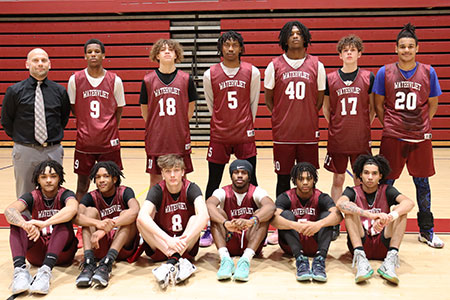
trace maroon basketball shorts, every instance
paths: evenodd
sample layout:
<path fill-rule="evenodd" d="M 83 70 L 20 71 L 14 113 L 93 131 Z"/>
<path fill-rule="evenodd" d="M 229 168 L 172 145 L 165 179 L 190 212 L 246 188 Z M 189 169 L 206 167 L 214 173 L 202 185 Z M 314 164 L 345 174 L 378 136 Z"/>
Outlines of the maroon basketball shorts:
<path fill-rule="evenodd" d="M 226 243 L 226 247 L 228 250 L 231 256 L 241 256 L 246 248 L 248 247 L 248 235 L 247 237 L 248 231 L 243 231 L 241 235 L 241 233 L 233 232 L 231 237 Z M 265 237 L 260 244 L 257 249 L 252 249 L 254 250 L 256 255 L 260 254 L 264 245 Z"/>
<path fill-rule="evenodd" d="M 91 154 L 79 152 L 78 150 L 75 150 L 74 157 L 74 173 L 81 175 L 89 176 L 92 168 L 96 162 L 105 161 L 113 161 L 118 165 L 121 170 L 123 169 L 120 152 L 120 149 L 119 149 L 112 152 L 96 154 Z"/>
<path fill-rule="evenodd" d="M 388 160 L 391 168 L 391 172 L 387 177 L 387 179 L 398 179 L 406 163 L 409 174 L 414 177 L 429 177 L 435 174 L 435 171 L 433 159 L 433 153 L 431 140 L 427 140 L 417 143 L 400 140 L 396 138 L 382 137 L 380 149 L 380 153 Z"/>
<path fill-rule="evenodd" d="M 244 143 L 240 144 L 224 144 L 211 141 L 209 145 L 207 156 L 207 161 L 218 164 L 224 164 L 228 163 L 230 158 L 231 154 L 235 154 L 238 159 L 247 159 L 251 157 L 256 156 L 257 152 L 255 142 Z"/>
<path fill-rule="evenodd" d="M 384 228 L 381 233 L 373 236 L 365 234 L 365 235 L 362 239 L 363 248 L 367 258 L 369 259 L 382 260 L 386 257 L 388 250 L 390 242 L 390 238 L 388 239 L 384 237 Z M 347 237 L 347 246 L 353 255 L 354 249 L 349 237 Z"/>
<path fill-rule="evenodd" d="M 371 154 L 370 149 L 367 153 L 352 154 L 334 153 L 330 153 L 328 152 L 325 158 L 324 163 L 324 168 L 329 171 L 338 174 L 343 174 L 346 172 L 349 159 L 351 164 L 350 168 L 351 170 L 354 163 L 358 156 L 365 154 Z"/>
<path fill-rule="evenodd" d="M 288 175 L 295 163 L 304 162 L 308 162 L 315 166 L 319 170 L 318 155 L 318 143 L 310 144 L 284 144 L 274 143 L 273 148 L 273 152 L 275 172 L 280 175 Z"/>
<path fill-rule="evenodd" d="M 157 162 L 157 158 L 160 156 L 151 156 L 147 154 L 146 172 L 150 174 L 159 175 L 161 174 L 161 169 L 158 167 Z M 185 166 L 185 174 L 191 173 L 193 171 L 193 167 L 191 157 L 189 152 L 186 152 L 183 156 L 182 155 Z"/>
<path fill-rule="evenodd" d="M 309 237 L 302 235 L 304 234 L 299 234 L 300 239 L 300 243 L 302 246 L 302 250 L 304 255 L 309 256 L 313 256 L 317 253 L 318 249 L 318 245 L 315 237 L 313 236 Z M 283 241 L 279 239 L 279 244 L 282 250 L 286 253 L 290 255 L 292 255 L 293 254 L 291 249 L 289 245 Z"/>
<path fill-rule="evenodd" d="M 116 230 L 112 230 L 104 236 L 99 242 L 99 248 L 94 250 L 94 254 L 96 258 L 100 259 L 106 256 L 110 248 L 115 236 Z M 125 260 L 136 252 L 139 246 L 139 242 L 140 238 L 137 232 L 135 236 L 131 242 L 131 246 L 124 245 L 117 256 L 117 260 Z"/>

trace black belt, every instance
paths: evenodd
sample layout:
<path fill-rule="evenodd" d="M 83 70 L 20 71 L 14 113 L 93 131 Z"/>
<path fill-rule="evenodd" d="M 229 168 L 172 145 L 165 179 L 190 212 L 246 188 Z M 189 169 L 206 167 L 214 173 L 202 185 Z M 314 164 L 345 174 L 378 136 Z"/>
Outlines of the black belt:
<path fill-rule="evenodd" d="M 61 144 L 60 143 L 60 141 L 55 141 L 57 142 L 45 142 L 42 144 L 28 143 L 16 142 L 16 143 L 27 147 L 38 148 L 46 148 L 52 146 Z"/>

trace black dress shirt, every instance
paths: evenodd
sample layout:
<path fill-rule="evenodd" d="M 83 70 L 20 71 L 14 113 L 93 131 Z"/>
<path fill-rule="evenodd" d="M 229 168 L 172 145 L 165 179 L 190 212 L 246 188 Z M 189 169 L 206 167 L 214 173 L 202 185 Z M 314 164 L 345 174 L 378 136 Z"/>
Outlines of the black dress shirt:
<path fill-rule="evenodd" d="M 37 84 L 37 80 L 31 76 L 20 82 L 8 87 L 3 101 L 1 115 L 1 123 L 4 128 L 6 133 L 16 142 L 28 144 L 39 144 L 35 139 L 34 135 L 35 117 L 34 111 L 35 97 L 35 92 Z M 57 83 L 48 79 L 44 79 L 41 85 L 44 101 L 48 138 L 46 142 L 50 143 L 59 142 L 63 139 L 64 129 L 68 122 L 70 111 L 70 103 L 68 95 L 64 87 Z"/>

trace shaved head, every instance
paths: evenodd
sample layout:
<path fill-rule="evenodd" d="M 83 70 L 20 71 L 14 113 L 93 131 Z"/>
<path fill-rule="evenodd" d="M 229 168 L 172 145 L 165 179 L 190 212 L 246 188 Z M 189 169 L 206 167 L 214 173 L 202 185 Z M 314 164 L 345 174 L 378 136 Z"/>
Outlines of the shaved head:
<path fill-rule="evenodd" d="M 30 51 L 27 56 L 26 64 L 26 68 L 30 70 L 30 75 L 36 79 L 36 80 L 40 81 L 44 80 L 47 76 L 50 68 L 50 62 L 49 57 L 46 51 L 40 48 L 35 48 Z"/>

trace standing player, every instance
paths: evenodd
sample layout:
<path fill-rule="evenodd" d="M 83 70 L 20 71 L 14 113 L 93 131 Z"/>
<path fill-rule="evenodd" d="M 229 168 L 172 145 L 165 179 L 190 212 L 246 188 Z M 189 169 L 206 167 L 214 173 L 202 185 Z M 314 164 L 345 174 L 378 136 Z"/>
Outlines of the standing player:
<path fill-rule="evenodd" d="M 32 293 L 45 294 L 49 292 L 51 273 L 54 266 L 71 264 L 77 249 L 77 241 L 74 235 L 71 219 L 77 214 L 78 203 L 73 192 L 60 186 L 64 183 L 64 173 L 63 168 L 58 162 L 51 160 L 46 160 L 37 165 L 32 174 L 32 181 L 35 185 L 35 189 L 30 193 L 25 194 L 8 206 L 5 212 L 6 219 L 11 225 L 10 244 L 14 265 L 14 277 L 11 287 L 13 294 L 18 294 L 28 290 Z M 40 266 L 34 278 L 31 277 L 25 258 L 33 265 Z M 32 218 L 27 217 L 29 211 Z"/>
<path fill-rule="evenodd" d="M 141 234 L 148 246 L 145 252 L 155 261 L 168 260 L 159 267 L 152 270 L 154 275 L 161 288 L 166 288 L 170 281 L 174 284 L 184 281 L 197 269 L 188 259 L 193 260 L 198 253 L 200 232 L 206 225 L 209 219 L 205 202 L 198 186 L 184 178 L 185 169 L 183 157 L 173 154 L 159 156 L 157 163 L 162 172 L 163 180 L 150 189 L 138 216 L 137 225 Z"/>
<path fill-rule="evenodd" d="M 135 253 L 139 243 L 139 237 L 135 222 L 139 211 L 139 204 L 132 189 L 121 185 L 122 170 L 112 161 L 103 161 L 95 164 L 90 173 L 90 178 L 96 184 L 97 189 L 85 195 L 81 201 L 76 221 L 78 225 L 83 226 L 83 238 L 84 258 L 83 269 L 76 281 L 77 287 L 88 287 L 93 283 L 104 287 L 108 285 L 113 262 L 117 259 L 125 260 Z M 95 258 L 101 259 L 97 267 Z"/>
<path fill-rule="evenodd" d="M 207 201 L 208 211 L 211 217 L 211 231 L 221 259 L 220 267 L 217 274 L 219 280 L 229 279 L 233 276 L 233 280 L 248 281 L 249 275 L 250 262 L 254 255 L 261 252 L 267 232 L 270 219 L 272 218 L 275 208 L 273 201 L 269 197 L 266 191 L 250 183 L 252 171 L 252 166 L 247 160 L 235 160 L 230 166 L 230 173 L 232 184 L 219 189 L 215 190 L 213 194 Z M 230 256 L 241 255 L 236 267 Z"/>
<path fill-rule="evenodd" d="M 387 178 L 390 185 L 400 176 L 405 163 L 416 187 L 416 196 L 419 209 L 417 216 L 418 224 L 420 228 L 419 241 L 423 242 L 434 248 L 443 248 L 444 242 L 433 232 L 434 222 L 433 215 L 431 211 L 431 195 L 429 177 L 435 174 L 432 146 L 431 120 L 437 111 L 438 101 L 438 96 L 442 94 L 436 72 L 431 66 L 416 62 L 415 57 L 419 47 L 414 25 L 407 23 L 397 36 L 396 52 L 398 56 L 398 62 L 381 67 L 377 74 L 374 85 L 375 101 L 375 107 L 378 117 L 383 125 L 383 130 L 380 151 L 389 161 L 392 171 Z"/>
<path fill-rule="evenodd" d="M 383 156 L 360 155 L 353 166 L 353 171 L 362 184 L 354 187 L 347 187 L 337 203 L 338 208 L 345 214 L 345 222 L 348 234 L 348 246 L 353 255 L 353 263 L 357 268 L 355 283 L 363 282 L 372 276 L 373 270 L 370 265 L 368 259 L 385 259 L 377 271 L 382 277 L 397 285 L 399 280 L 395 272 L 399 260 L 398 255 L 399 248 L 406 228 L 407 214 L 414 206 L 413 201 L 400 193 L 392 186 L 384 183 L 390 171 L 389 163 Z"/>
<path fill-rule="evenodd" d="M 120 154 L 119 125 L 125 101 L 123 84 L 121 79 L 115 74 L 103 68 L 102 63 L 105 56 L 105 48 L 103 43 L 96 39 L 89 39 L 84 46 L 85 58 L 87 62 L 87 68 L 77 72 L 69 78 L 68 91 L 73 113 L 76 117 L 77 123 L 77 135 L 74 158 L 74 172 L 78 174 L 76 197 L 79 202 L 89 189 L 89 174 L 96 161 L 114 161 L 122 170 L 122 163 Z"/>
<path fill-rule="evenodd" d="M 325 117 L 329 123 L 327 153 L 324 164 L 325 169 L 333 173 L 333 181 L 331 189 L 331 197 L 335 202 L 341 196 L 345 179 L 345 174 L 349 159 L 352 165 L 360 154 L 370 154 L 370 126 L 374 116 L 372 85 L 374 81 L 374 73 L 358 68 L 358 60 L 361 56 L 363 49 L 363 42 L 358 36 L 350 35 L 342 38 L 338 43 L 337 50 L 343 63 L 342 68 L 327 75 L 327 87 L 324 98 L 323 111 Z M 333 229 L 333 241 L 339 234 L 339 225 Z"/>
<path fill-rule="evenodd" d="M 150 188 L 162 180 L 161 171 L 156 162 L 158 157 L 166 154 L 175 153 L 183 157 L 186 168 L 185 173 L 193 172 L 192 162 L 190 156 L 191 151 L 189 121 L 193 114 L 195 103 L 198 97 L 194 81 L 190 75 L 176 68 L 175 63 L 180 63 L 183 59 L 183 50 L 180 44 L 174 40 L 160 39 L 153 46 L 150 53 L 150 59 L 159 63 L 159 68 L 147 74 L 144 78 L 141 89 L 140 100 L 142 115 L 146 122 L 145 143 L 147 158 L 146 172 L 150 174 Z"/>
<path fill-rule="evenodd" d="M 253 185 L 257 186 L 256 171 L 256 153 L 254 123 L 258 106 L 260 91 L 260 71 L 249 63 L 239 61 L 244 51 L 244 44 L 242 36 L 234 31 L 228 31 L 219 37 L 217 45 L 218 52 L 223 59 L 221 63 L 213 66 L 204 73 L 203 80 L 204 92 L 209 111 L 212 115 L 210 127 L 210 142 L 207 156 L 209 176 L 206 191 L 206 200 L 210 197 L 215 190 L 219 188 L 225 166 L 233 152 L 238 159 L 244 159 L 252 163 L 253 171 L 250 177 Z M 208 228 L 200 240 L 200 245 L 208 246 L 213 242 Z"/>
<path fill-rule="evenodd" d="M 296 162 L 307 161 L 319 169 L 318 156 L 318 142 L 319 138 L 318 113 L 322 106 L 324 93 L 326 85 L 326 75 L 324 67 L 317 57 L 307 54 L 307 48 L 311 40 L 311 36 L 307 27 L 298 21 L 290 21 L 285 24 L 279 33 L 279 44 L 285 53 L 271 61 L 265 71 L 264 85 L 265 89 L 265 101 L 268 108 L 272 113 L 272 124 L 274 165 L 277 176 L 276 196 L 290 189 L 290 170 Z M 275 233 L 267 240 L 272 244 L 277 242 Z"/>
<path fill-rule="evenodd" d="M 294 166 L 291 171 L 292 182 L 296 187 L 278 196 L 275 204 L 277 208 L 271 224 L 279 229 L 279 243 L 284 252 L 294 256 L 296 260 L 296 277 L 298 281 L 309 281 L 311 278 L 317 281 L 323 282 L 327 281 L 325 269 L 325 262 L 332 236 L 332 226 L 337 224 L 343 219 L 330 196 L 322 192 L 315 187 L 318 180 L 318 176 L 316 168 L 311 163 L 303 162 Z M 310 268 L 309 261 L 307 256 L 314 256 L 311 269 Z"/>

